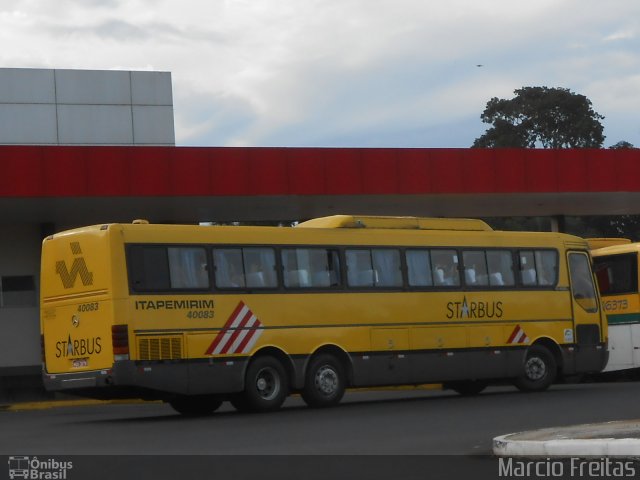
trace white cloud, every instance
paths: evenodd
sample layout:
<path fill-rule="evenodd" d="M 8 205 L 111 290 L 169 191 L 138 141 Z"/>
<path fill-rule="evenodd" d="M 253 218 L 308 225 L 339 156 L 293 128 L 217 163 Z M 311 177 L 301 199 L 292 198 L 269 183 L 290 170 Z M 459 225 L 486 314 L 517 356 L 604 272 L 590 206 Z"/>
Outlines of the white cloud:
<path fill-rule="evenodd" d="M 620 30 L 606 36 L 603 40 L 606 42 L 614 42 L 622 40 L 629 40 L 636 39 L 637 35 L 636 31 L 629 29 Z"/>

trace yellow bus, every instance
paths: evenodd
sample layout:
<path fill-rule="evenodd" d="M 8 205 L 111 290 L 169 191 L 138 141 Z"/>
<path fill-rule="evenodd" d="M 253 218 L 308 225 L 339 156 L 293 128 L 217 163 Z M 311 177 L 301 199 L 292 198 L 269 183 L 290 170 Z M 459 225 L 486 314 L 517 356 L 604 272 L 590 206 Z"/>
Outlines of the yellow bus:
<path fill-rule="evenodd" d="M 640 243 L 632 243 L 627 239 L 609 239 L 605 242 L 600 239 L 588 239 L 589 244 L 593 248 L 592 253 L 596 275 L 602 298 L 602 308 L 607 316 L 609 328 L 609 360 L 604 372 L 610 372 L 633 369 L 640 367 L 640 303 L 638 261 L 640 250 Z"/>
<path fill-rule="evenodd" d="M 292 227 L 154 225 L 143 221 L 92 226 L 54 234 L 43 241 L 41 280 L 41 319 L 45 384 L 48 389 L 102 398 L 129 397 L 166 400 L 181 414 L 211 413 L 225 400 L 240 410 L 265 411 L 279 408 L 289 393 L 299 393 L 310 407 L 332 406 L 340 401 L 346 388 L 441 383 L 463 394 L 479 393 L 488 383 L 509 380 L 522 390 L 544 391 L 559 375 L 601 371 L 606 363 L 607 324 L 599 304 L 587 243 L 578 237 L 554 233 L 498 232 L 479 220 L 339 215 L 311 220 Z"/>

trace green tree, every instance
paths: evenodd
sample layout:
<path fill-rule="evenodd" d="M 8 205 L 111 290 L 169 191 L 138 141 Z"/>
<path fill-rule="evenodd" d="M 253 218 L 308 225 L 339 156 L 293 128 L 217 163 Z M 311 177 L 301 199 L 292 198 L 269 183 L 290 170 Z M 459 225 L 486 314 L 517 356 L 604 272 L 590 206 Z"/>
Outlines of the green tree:
<path fill-rule="evenodd" d="M 622 140 L 613 145 L 610 146 L 609 149 L 631 149 L 635 148 L 634 145 L 627 141 Z"/>
<path fill-rule="evenodd" d="M 473 147 L 488 148 L 504 147 L 531 148 L 538 146 L 545 148 L 601 148 L 604 142 L 603 127 L 600 121 L 605 118 L 593 110 L 591 101 L 587 97 L 572 92 L 564 88 L 552 88 L 546 87 L 524 87 L 514 91 L 515 97 L 511 99 L 500 99 L 496 97 L 489 100 L 481 116 L 482 122 L 494 125 L 473 142 Z"/>

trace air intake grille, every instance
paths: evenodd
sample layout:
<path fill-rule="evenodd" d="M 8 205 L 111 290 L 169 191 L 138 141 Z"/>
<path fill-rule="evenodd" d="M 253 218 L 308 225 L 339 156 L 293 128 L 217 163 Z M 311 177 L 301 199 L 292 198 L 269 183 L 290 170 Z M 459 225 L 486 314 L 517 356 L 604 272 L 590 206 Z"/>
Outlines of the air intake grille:
<path fill-rule="evenodd" d="M 161 360 L 182 359 L 182 342 L 180 337 L 163 337 L 151 338 L 148 337 L 144 338 L 140 338 L 138 344 L 139 360 Z"/>

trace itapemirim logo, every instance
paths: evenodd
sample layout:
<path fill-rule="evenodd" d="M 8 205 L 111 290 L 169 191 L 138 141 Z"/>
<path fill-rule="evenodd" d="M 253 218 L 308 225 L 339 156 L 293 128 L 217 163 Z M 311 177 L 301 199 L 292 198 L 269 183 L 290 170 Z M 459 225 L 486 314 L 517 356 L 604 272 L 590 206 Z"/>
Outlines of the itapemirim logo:
<path fill-rule="evenodd" d="M 26 456 L 9 456 L 8 462 L 9 476 L 11 480 L 18 478 L 40 480 L 64 480 L 68 479 L 68 470 L 73 469 L 73 462 L 69 461 L 60 461 L 53 458 L 40 459 L 36 456 L 32 457 Z"/>
<path fill-rule="evenodd" d="M 81 256 L 74 258 L 70 271 L 65 261 L 60 261 L 56 262 L 56 272 L 60 277 L 65 289 L 69 289 L 74 287 L 79 274 L 82 284 L 85 286 L 93 285 L 93 273 L 88 270 L 84 257 Z M 74 255 L 82 255 L 82 251 L 79 242 L 72 242 L 70 245 L 71 250 Z"/>

